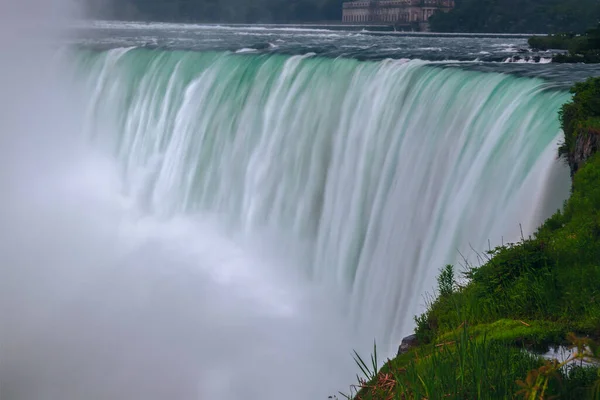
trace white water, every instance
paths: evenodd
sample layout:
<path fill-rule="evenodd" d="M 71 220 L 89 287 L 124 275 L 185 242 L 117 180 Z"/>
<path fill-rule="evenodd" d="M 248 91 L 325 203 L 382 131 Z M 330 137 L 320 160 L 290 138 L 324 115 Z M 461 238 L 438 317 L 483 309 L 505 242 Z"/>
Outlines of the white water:
<path fill-rule="evenodd" d="M 457 258 L 456 248 L 486 248 L 488 237 L 495 242 L 517 237 L 520 222 L 528 232 L 567 195 L 554 154 L 558 128 L 555 111 L 567 95 L 542 91 L 540 81 L 432 68 L 416 63 L 361 63 L 351 60 L 190 54 L 116 50 L 102 54 L 78 54 L 72 69 L 53 70 L 52 54 L 13 46 L 2 53 L 11 61 L 3 65 L 0 83 L 9 90 L 2 92 L 0 182 L 2 190 L 0 258 L 0 399 L 322 399 L 352 383 L 355 370 L 349 352 L 376 338 L 384 354 L 391 352 L 403 334 L 410 333 L 412 316 L 419 311 L 423 291 L 432 288 L 437 269 Z"/>

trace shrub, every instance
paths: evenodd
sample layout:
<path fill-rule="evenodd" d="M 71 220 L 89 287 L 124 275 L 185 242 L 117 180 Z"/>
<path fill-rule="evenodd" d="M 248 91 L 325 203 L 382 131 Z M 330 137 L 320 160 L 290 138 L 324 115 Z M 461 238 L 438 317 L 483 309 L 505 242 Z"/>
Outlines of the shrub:
<path fill-rule="evenodd" d="M 454 291 L 454 285 L 455 287 L 454 278 L 454 265 L 446 265 L 446 267 L 442 269 L 440 274 L 438 278 L 438 285 L 439 295 L 445 297 L 451 295 Z"/>

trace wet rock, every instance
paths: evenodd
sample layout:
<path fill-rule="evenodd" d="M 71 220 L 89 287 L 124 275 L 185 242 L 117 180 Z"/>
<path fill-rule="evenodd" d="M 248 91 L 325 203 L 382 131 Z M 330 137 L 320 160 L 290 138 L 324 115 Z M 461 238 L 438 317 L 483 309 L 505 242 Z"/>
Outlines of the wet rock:
<path fill-rule="evenodd" d="M 399 356 L 406 353 L 411 349 L 418 346 L 418 339 L 416 335 L 412 335 L 405 337 L 402 341 L 400 346 L 399 347 L 397 356 L 398 355 Z"/>
<path fill-rule="evenodd" d="M 259 50 L 263 50 L 268 49 L 270 48 L 270 44 L 267 42 L 260 42 L 262 43 L 257 43 L 251 46 L 252 49 Z"/>
<path fill-rule="evenodd" d="M 600 131 L 590 127 L 586 129 L 584 128 L 585 132 L 580 133 L 577 137 L 574 151 L 568 155 L 568 161 L 571 168 L 572 177 L 585 162 L 589 158 L 600 149 Z"/>

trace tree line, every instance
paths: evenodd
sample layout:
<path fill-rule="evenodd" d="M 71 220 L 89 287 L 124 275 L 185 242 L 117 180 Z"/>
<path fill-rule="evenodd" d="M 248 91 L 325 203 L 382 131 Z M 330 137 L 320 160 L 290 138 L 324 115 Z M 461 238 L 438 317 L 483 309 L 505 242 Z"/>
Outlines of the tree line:
<path fill-rule="evenodd" d="M 570 33 L 563 33 L 545 36 L 537 36 L 531 37 L 528 41 L 530 47 L 541 50 L 568 50 L 568 53 L 561 53 L 553 56 L 553 61 L 560 63 L 600 63 L 600 22 L 597 27 L 590 29 L 583 34 L 577 35 Z"/>
<path fill-rule="evenodd" d="M 170 21 L 228 23 L 280 23 L 334 21 L 341 21 L 343 0 L 197 0 L 121 0 L 114 7 L 108 8 L 104 7 L 97 14 L 105 18 Z"/>
<path fill-rule="evenodd" d="M 587 29 L 597 25 L 600 19 L 600 2 L 596 0 L 456 0 L 456 8 L 447 14 L 441 13 L 434 14 L 430 20 L 433 31 L 446 32 L 483 32 L 506 33 L 553 33 L 564 32 L 583 33 Z"/>
<path fill-rule="evenodd" d="M 193 22 L 234 23 L 263 23 L 326 22 L 341 21 L 343 0 L 153 0 L 112 0 L 115 6 L 110 8 L 99 6 L 97 15 L 105 18 Z M 445 32 L 547 33 L 567 32 L 582 33 L 588 28 L 596 26 L 600 19 L 600 1 L 596 0 L 456 0 L 456 8 L 448 13 L 437 12 L 430 20 L 432 31 Z"/>

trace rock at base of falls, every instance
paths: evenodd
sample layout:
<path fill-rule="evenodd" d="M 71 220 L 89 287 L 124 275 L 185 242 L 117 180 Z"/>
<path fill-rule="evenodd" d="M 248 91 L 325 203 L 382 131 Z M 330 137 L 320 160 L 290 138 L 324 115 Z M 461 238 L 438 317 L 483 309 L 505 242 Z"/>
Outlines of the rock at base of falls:
<path fill-rule="evenodd" d="M 406 353 L 411 349 L 418 346 L 419 345 L 417 336 L 413 334 L 404 338 L 403 338 L 398 350 L 398 354 L 397 355 L 399 356 Z"/>

